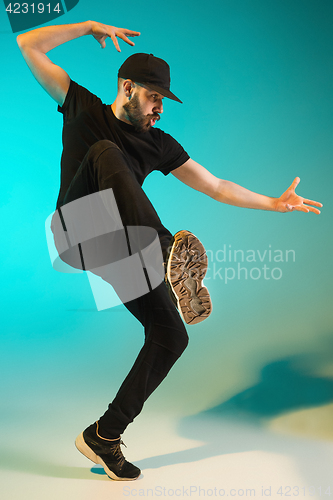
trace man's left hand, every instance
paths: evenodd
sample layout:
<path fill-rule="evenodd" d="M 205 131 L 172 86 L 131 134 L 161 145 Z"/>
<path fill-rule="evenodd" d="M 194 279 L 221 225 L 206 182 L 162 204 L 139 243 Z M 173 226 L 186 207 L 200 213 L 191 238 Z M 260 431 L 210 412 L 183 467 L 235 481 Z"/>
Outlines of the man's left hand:
<path fill-rule="evenodd" d="M 319 209 L 313 207 L 320 207 L 324 206 L 321 203 L 298 196 L 295 192 L 295 190 L 300 181 L 300 177 L 296 177 L 290 187 L 278 198 L 276 203 L 275 210 L 279 212 L 288 212 L 295 211 L 312 212 L 317 214 L 321 214 Z"/>

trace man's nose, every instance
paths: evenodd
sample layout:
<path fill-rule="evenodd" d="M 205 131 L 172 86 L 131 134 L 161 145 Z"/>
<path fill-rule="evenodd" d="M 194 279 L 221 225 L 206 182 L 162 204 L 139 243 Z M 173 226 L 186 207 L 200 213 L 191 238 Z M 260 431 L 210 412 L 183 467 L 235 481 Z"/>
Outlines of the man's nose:
<path fill-rule="evenodd" d="M 154 107 L 153 111 L 155 111 L 161 114 L 163 113 L 163 103 L 161 98 L 160 100 L 159 100 L 155 103 L 155 107 Z"/>

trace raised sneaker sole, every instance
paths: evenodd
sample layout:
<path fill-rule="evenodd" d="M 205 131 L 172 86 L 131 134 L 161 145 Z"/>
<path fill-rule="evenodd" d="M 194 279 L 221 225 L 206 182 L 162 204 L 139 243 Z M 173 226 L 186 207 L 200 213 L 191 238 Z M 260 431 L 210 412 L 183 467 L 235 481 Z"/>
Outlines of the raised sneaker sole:
<path fill-rule="evenodd" d="M 83 436 L 83 432 L 75 439 L 75 445 L 78 450 L 86 457 L 96 464 L 100 464 L 104 469 L 106 473 L 111 479 L 121 481 L 125 481 L 134 480 L 138 478 L 140 474 L 133 478 L 128 478 L 124 477 L 124 478 L 118 476 L 108 468 L 104 461 L 97 455 L 94 452 L 86 443 Z"/>
<path fill-rule="evenodd" d="M 186 324 L 195 324 L 204 320 L 211 314 L 212 308 L 212 304 L 208 290 L 203 284 L 203 279 L 206 273 L 208 265 L 208 259 L 204 247 L 198 238 L 189 231 L 183 230 L 176 233 L 172 241 L 172 245 L 167 264 L 166 275 L 166 282 L 168 286 L 172 297 L 183 319 Z"/>

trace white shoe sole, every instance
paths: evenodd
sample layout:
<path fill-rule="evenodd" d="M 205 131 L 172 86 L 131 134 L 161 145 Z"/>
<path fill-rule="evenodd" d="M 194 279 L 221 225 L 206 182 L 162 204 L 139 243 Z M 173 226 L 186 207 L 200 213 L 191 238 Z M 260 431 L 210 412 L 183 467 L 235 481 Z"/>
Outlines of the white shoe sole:
<path fill-rule="evenodd" d="M 86 457 L 96 464 L 101 465 L 104 469 L 106 473 L 112 480 L 123 481 L 127 481 L 134 480 L 138 478 L 140 474 L 134 478 L 124 478 L 118 477 L 115 473 L 110 470 L 102 459 L 97 455 L 93 451 L 86 443 L 83 436 L 83 432 L 75 439 L 75 445 L 78 450 Z"/>
<path fill-rule="evenodd" d="M 174 298 L 181 316 L 186 324 L 196 324 L 206 319 L 211 313 L 212 309 L 212 305 L 209 293 L 207 289 L 203 284 L 203 279 L 206 273 L 208 265 L 208 259 L 204 247 L 198 238 L 188 231 L 184 230 L 176 233 L 174 237 L 174 241 L 168 258 L 166 274 L 167 282 Z"/>

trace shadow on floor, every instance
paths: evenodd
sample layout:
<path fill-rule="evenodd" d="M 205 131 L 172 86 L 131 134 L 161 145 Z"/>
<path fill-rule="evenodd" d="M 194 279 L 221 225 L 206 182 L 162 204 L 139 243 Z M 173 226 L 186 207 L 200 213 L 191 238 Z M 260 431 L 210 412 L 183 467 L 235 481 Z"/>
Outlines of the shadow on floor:
<path fill-rule="evenodd" d="M 179 452 L 147 458 L 135 463 L 141 468 L 157 468 L 174 464 L 198 461 L 215 456 L 257 450 L 269 451 L 284 454 L 288 452 L 294 456 L 295 441 L 302 456 L 302 446 L 306 455 L 306 446 L 298 437 L 282 436 L 274 433 L 267 429 L 267 423 L 273 418 L 287 413 L 328 404 L 333 402 L 333 379 L 315 375 L 324 365 L 331 366 L 332 362 L 332 349 L 328 349 L 324 354 L 317 354 L 293 356 L 270 363 L 262 369 L 260 379 L 256 385 L 209 409 L 192 416 L 182 419 L 179 424 L 178 431 L 181 436 L 192 440 L 205 441 L 200 446 Z"/>
<path fill-rule="evenodd" d="M 315 407 L 331 403 L 333 399 L 333 379 L 324 377 L 317 377 L 307 373 L 307 366 L 315 359 L 302 356 L 296 356 L 273 362 L 262 369 L 260 381 L 254 386 L 240 393 L 228 400 L 204 412 L 203 415 L 232 416 L 245 416 L 253 421 L 259 421 L 263 419 L 276 417 L 284 413 L 295 411 L 305 408 Z"/>

